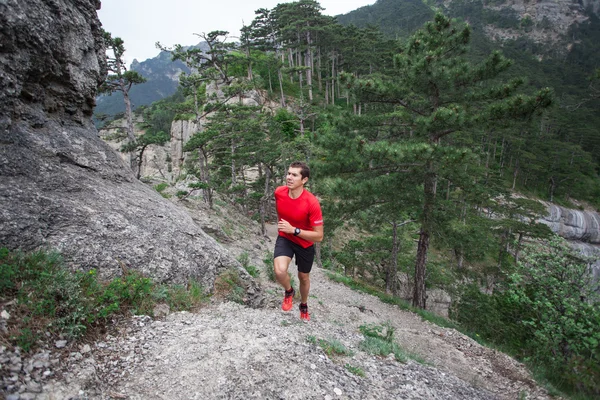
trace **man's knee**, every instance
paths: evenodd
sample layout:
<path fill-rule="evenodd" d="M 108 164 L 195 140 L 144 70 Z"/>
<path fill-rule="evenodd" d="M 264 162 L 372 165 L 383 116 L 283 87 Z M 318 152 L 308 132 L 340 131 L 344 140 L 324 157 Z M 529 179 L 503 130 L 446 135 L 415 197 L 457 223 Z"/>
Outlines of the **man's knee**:
<path fill-rule="evenodd" d="M 284 257 L 280 258 L 279 257 L 274 260 L 274 270 L 276 274 L 283 274 L 287 273 L 289 265 L 290 260 L 289 260 Z"/>
<path fill-rule="evenodd" d="M 298 272 L 298 277 L 301 282 L 309 282 L 310 280 L 310 274 L 308 273 Z"/>

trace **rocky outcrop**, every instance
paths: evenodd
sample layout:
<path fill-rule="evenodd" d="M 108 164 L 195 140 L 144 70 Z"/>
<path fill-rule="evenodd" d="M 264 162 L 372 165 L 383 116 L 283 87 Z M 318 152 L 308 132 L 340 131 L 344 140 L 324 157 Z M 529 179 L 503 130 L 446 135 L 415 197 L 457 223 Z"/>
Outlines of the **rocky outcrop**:
<path fill-rule="evenodd" d="M 142 161 L 140 167 L 140 175 L 141 179 L 165 181 L 171 183 L 173 179 L 171 157 L 171 145 L 168 143 L 164 145 L 151 145 L 147 146 L 142 155 Z M 118 119 L 106 125 L 99 130 L 100 138 L 106 142 L 119 156 L 127 165 L 129 163 L 130 153 L 124 153 L 119 150 L 127 143 L 126 126 L 126 119 Z M 135 132 L 136 136 L 142 135 L 146 131 L 137 129 L 143 122 L 142 117 L 137 117 Z"/>
<path fill-rule="evenodd" d="M 97 85 L 105 78 L 106 70 L 101 28 L 96 12 L 101 2 L 92 0 L 4 0 L 0 5 L 0 245 L 13 249 L 31 250 L 45 247 L 60 250 L 70 266 L 84 269 L 97 268 L 104 277 L 119 274 L 125 267 L 149 273 L 157 281 L 183 282 L 192 277 L 211 288 L 216 275 L 223 269 L 233 267 L 245 272 L 230 254 L 197 226 L 189 215 L 134 178 L 117 153 L 101 140 L 91 121 Z"/>
<path fill-rule="evenodd" d="M 555 233 L 568 240 L 572 247 L 576 248 L 585 256 L 593 259 L 592 271 L 595 279 L 600 282 L 600 214 L 590 211 L 577 210 L 564 208 L 550 203 L 544 203 L 548 209 L 548 214 L 542 218 L 539 222 L 548 226 Z"/>
<path fill-rule="evenodd" d="M 600 214 L 589 211 L 576 210 L 564 208 L 550 203 L 545 203 L 548 213 L 541 222 L 549 226 L 551 230 L 567 240 L 580 241 L 592 244 L 600 245 Z"/>
<path fill-rule="evenodd" d="M 172 122 L 171 129 L 171 144 L 172 174 L 174 177 L 178 177 L 183 169 L 186 156 L 186 152 L 182 150 L 186 142 L 197 132 L 203 129 L 202 120 L 199 125 L 195 120 L 176 120 Z"/>

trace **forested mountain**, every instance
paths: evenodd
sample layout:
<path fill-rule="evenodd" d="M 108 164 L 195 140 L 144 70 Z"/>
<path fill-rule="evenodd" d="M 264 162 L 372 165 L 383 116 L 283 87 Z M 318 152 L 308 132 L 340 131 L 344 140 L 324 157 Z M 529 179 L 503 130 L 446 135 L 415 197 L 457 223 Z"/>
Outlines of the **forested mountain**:
<path fill-rule="evenodd" d="M 365 27 L 371 24 L 379 26 L 382 32 L 390 37 L 405 37 L 433 16 L 434 9 L 439 9 L 448 15 L 468 21 L 472 28 L 471 52 L 469 56 L 476 58 L 486 54 L 493 49 L 498 49 L 515 62 L 511 70 L 512 75 L 525 77 L 532 87 L 552 87 L 556 94 L 557 107 L 549 124 L 552 138 L 579 145 L 591 154 L 596 163 L 600 163 L 600 135 L 597 128 L 600 124 L 598 92 L 591 88 L 590 79 L 595 76 L 595 69 L 600 66 L 600 20 L 598 16 L 600 2 L 544 1 L 531 2 L 522 0 L 506 1 L 502 0 L 488 1 L 473 0 L 435 1 L 424 2 L 419 0 L 378 0 L 374 5 L 364 7 L 337 18 L 340 23 Z"/>
<path fill-rule="evenodd" d="M 183 61 L 191 73 L 181 75 L 180 86 L 185 99 L 164 101 L 144 110 L 147 132 L 128 148 L 141 156 L 150 136 L 164 130 L 165 116 L 173 115 L 193 129 L 184 145 L 177 176 L 167 182 L 179 186 L 178 196 L 200 195 L 212 208 L 215 190 L 262 223 L 273 217 L 272 192 L 284 180 L 287 167 L 292 160 L 308 160 L 312 169 L 310 189 L 322 197 L 326 236 L 317 262 L 384 290 L 391 295 L 408 297 L 416 308 L 427 308 L 433 294 L 440 291 L 451 297 L 451 317 L 545 371 L 545 376 L 567 391 L 600 395 L 600 290 L 589 278 L 587 261 L 553 235 L 538 219 L 547 211 L 540 199 L 591 212 L 569 215 L 589 219 L 589 226 L 600 227 L 599 142 L 597 128 L 598 93 L 595 88 L 600 78 L 595 50 L 599 22 L 593 9 L 557 1 L 554 8 L 545 3 L 455 1 L 433 4 L 385 0 L 338 18 L 349 26 L 321 14 L 319 2 L 303 0 L 256 11 L 256 19 L 243 28 L 239 43 L 226 42 L 226 31 L 205 34 L 207 52 L 175 45 L 171 58 Z M 592 234 L 587 238 L 591 247 L 600 245 L 600 235 Z M 565 5 L 570 15 L 557 13 Z"/>

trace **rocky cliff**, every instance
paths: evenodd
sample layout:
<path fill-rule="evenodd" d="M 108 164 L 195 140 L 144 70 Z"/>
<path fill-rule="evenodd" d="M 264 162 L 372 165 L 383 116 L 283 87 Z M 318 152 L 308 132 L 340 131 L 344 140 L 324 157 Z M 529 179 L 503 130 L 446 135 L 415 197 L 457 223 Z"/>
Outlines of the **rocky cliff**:
<path fill-rule="evenodd" d="M 43 247 L 60 250 L 69 264 L 75 268 L 97 268 L 103 276 L 112 276 L 127 268 L 141 270 L 159 281 L 184 282 L 192 276 L 210 288 L 220 270 L 233 267 L 245 273 L 237 261 L 213 239 L 203 232 L 187 213 L 166 200 L 153 190 L 137 181 L 115 152 L 101 140 L 91 121 L 97 86 L 105 77 L 106 69 L 100 22 L 96 14 L 101 2 L 93 0 L 4 0 L 0 5 L 0 245 L 13 249 L 31 250 Z"/>
<path fill-rule="evenodd" d="M 575 2 L 571 0 L 541 0 L 537 1 L 519 0 L 496 0 L 483 3 L 485 24 L 484 29 L 487 36 L 495 41 L 514 40 L 524 36 L 536 43 L 551 45 L 559 54 L 570 50 L 577 38 L 569 37 L 569 30 L 574 26 L 588 22 L 590 18 L 590 13 L 598 14 L 600 7 L 600 0 L 590 0 Z M 452 7 L 452 3 L 459 3 L 455 0 L 447 0 L 443 2 L 446 7 Z M 467 14 L 464 19 L 469 19 Z"/>
<path fill-rule="evenodd" d="M 570 244 L 584 255 L 596 261 L 592 264 L 592 272 L 596 280 L 600 281 L 600 216 L 597 212 L 569 209 L 549 203 L 544 203 L 549 213 L 539 221 L 545 224 L 555 233 L 568 240 Z"/>

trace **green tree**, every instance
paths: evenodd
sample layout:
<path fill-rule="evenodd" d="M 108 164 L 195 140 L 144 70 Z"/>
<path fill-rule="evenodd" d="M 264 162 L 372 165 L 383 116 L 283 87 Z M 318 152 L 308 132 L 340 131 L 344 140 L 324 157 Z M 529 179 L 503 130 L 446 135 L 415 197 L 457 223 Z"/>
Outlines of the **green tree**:
<path fill-rule="evenodd" d="M 532 97 L 516 93 L 523 80 L 517 79 L 504 83 L 495 79 L 510 66 L 511 62 L 495 51 L 479 64 L 470 63 L 465 56 L 470 37 L 470 27 L 452 20 L 438 13 L 433 20 L 407 40 L 401 52 L 394 57 L 396 74 L 375 76 L 368 79 L 358 79 L 347 73 L 343 78 L 344 82 L 352 88 L 359 102 L 367 104 L 379 104 L 388 106 L 387 117 L 395 127 L 394 140 L 378 138 L 375 142 L 364 146 L 372 164 L 382 159 L 387 164 L 396 164 L 400 170 L 409 158 L 419 154 L 421 162 L 411 171 L 419 177 L 423 193 L 423 200 L 418 213 L 420 228 L 415 267 L 413 305 L 422 308 L 426 308 L 426 292 L 425 288 L 427 257 L 431 238 L 436 232 L 436 217 L 438 184 L 446 169 L 468 161 L 470 151 L 464 147 L 452 145 L 451 137 L 460 136 L 489 124 L 499 124 L 504 120 L 528 118 L 537 111 L 551 105 L 551 91 L 545 88 Z M 405 137 L 405 142 L 397 142 L 398 137 Z M 409 149 L 408 144 L 412 147 L 412 155 L 407 156 Z"/>
<path fill-rule="evenodd" d="M 146 80 L 142 75 L 135 71 L 128 71 L 123 58 L 125 52 L 124 41 L 118 37 L 114 37 L 108 32 L 104 31 L 103 34 L 106 49 L 112 52 L 112 56 L 107 56 L 107 64 L 109 73 L 105 81 L 99 86 L 99 93 L 110 94 L 118 91 L 122 93 L 125 105 L 125 115 L 127 123 L 126 129 L 129 142 L 127 146 L 132 146 L 136 139 L 134 131 L 133 113 L 129 93 L 132 86 L 138 84 L 145 82 Z M 133 170 L 139 178 L 138 164 L 134 158 L 130 158 L 130 164 Z"/>

